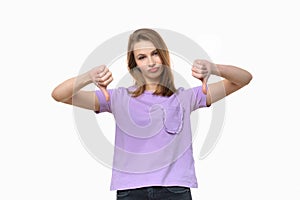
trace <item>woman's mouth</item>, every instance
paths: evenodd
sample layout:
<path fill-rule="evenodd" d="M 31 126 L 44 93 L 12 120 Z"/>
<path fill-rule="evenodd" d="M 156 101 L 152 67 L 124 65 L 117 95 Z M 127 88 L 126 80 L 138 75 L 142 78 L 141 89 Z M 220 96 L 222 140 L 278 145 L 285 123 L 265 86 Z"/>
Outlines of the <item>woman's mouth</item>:
<path fill-rule="evenodd" d="M 148 70 L 149 72 L 153 73 L 158 71 L 159 67 L 154 67 Z"/>

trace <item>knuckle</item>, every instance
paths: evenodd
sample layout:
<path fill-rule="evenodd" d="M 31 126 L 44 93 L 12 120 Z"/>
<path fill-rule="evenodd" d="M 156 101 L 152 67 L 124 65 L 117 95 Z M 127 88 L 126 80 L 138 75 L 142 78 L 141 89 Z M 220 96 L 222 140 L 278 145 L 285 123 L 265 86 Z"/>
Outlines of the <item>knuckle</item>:
<path fill-rule="evenodd" d="M 100 65 L 99 68 L 100 72 L 104 71 L 106 67 L 105 65 Z"/>

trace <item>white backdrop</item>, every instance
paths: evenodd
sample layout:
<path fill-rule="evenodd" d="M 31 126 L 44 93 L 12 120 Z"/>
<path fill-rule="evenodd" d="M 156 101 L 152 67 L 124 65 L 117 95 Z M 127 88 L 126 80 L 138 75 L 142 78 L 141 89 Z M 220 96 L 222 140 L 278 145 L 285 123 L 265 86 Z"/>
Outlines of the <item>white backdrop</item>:
<path fill-rule="evenodd" d="M 194 199 L 216 200 L 221 199 L 284 199 L 295 200 L 300 198 L 299 121 L 299 101 L 297 75 L 299 66 L 298 55 L 300 40 L 298 4 L 293 0 L 277 1 L 240 1 L 236 0 L 222 1 L 186 1 L 179 3 L 153 0 L 149 2 L 139 1 L 52 1 L 46 2 L 29 0 L 31 1 L 1 1 L 0 6 L 1 38 L 0 36 L 1 96 L 0 157 L 0 199 L 10 200 L 25 199 L 37 200 L 58 199 L 115 199 L 115 192 L 109 191 L 111 170 L 96 161 L 86 150 L 81 143 L 75 128 L 72 107 L 57 103 L 51 97 L 51 93 L 55 86 L 64 80 L 76 75 L 87 56 L 103 42 L 115 35 L 142 27 L 167 29 L 183 34 L 198 43 L 208 54 L 215 63 L 231 64 L 241 67 L 253 73 L 253 80 L 249 85 L 226 99 L 226 118 L 221 137 L 213 152 L 203 160 L 199 160 L 200 143 L 194 143 L 196 168 L 199 185 L 198 189 L 192 189 Z M 203 110 L 202 118 L 210 115 Z"/>

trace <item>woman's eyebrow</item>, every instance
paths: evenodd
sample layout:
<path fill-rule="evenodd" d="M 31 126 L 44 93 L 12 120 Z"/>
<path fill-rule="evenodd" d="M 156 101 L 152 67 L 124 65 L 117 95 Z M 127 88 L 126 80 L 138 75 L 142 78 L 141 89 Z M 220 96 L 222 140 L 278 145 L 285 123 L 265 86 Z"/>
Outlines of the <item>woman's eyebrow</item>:
<path fill-rule="evenodd" d="M 150 52 L 151 53 L 156 52 L 158 50 L 156 49 L 155 49 Z M 146 55 L 147 54 L 141 53 L 140 53 L 136 56 L 142 55 Z"/>
<path fill-rule="evenodd" d="M 139 53 L 140 54 L 136 55 L 136 57 L 145 56 L 147 54 Z"/>
<path fill-rule="evenodd" d="M 143 53 L 140 53 L 136 55 L 136 57 L 139 56 L 145 56 L 147 54 Z M 150 52 L 151 54 L 157 51 L 157 49 L 155 49 Z"/>

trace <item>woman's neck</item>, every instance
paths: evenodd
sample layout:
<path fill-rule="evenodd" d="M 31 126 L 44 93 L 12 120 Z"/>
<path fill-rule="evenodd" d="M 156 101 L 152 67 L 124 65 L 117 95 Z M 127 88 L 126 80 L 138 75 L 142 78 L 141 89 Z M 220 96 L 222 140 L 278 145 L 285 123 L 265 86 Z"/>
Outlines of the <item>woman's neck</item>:
<path fill-rule="evenodd" d="M 156 91 L 157 85 L 159 84 L 155 83 L 149 83 L 151 84 L 146 84 L 145 90 L 148 91 L 154 91 L 152 92 Z"/>

